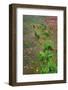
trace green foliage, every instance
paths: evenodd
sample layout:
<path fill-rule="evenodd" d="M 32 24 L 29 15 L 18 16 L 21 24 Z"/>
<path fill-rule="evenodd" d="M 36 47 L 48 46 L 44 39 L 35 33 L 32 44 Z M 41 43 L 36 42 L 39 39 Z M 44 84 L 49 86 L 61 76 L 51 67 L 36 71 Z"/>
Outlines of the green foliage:
<path fill-rule="evenodd" d="M 41 74 L 48 73 L 53 73 L 57 72 L 57 66 L 55 62 L 53 60 L 54 53 L 53 50 L 54 46 L 53 41 L 49 39 L 47 40 L 45 39 L 45 41 L 43 45 L 43 50 L 38 53 L 37 55 L 37 59 L 40 60 L 41 64 L 40 62 L 39 69 L 39 73 L 43 73 Z M 50 34 L 49 30 L 46 25 L 42 24 L 41 23 L 38 27 L 40 28 L 37 28 L 34 30 L 35 36 L 38 40 L 38 44 L 39 42 L 39 40 L 41 36 L 45 36 L 45 38 L 50 37 L 49 36 Z"/>
<path fill-rule="evenodd" d="M 46 30 L 47 26 L 43 24 L 41 24 L 40 27 L 41 30 Z"/>
<path fill-rule="evenodd" d="M 53 61 L 52 56 L 53 58 L 53 52 L 49 50 L 46 50 L 44 53 L 43 51 L 38 54 L 38 59 L 42 61 L 41 64 L 43 65 L 40 65 L 40 71 L 38 72 L 43 73 L 51 73 L 56 72 L 56 65 Z"/>
<path fill-rule="evenodd" d="M 53 54 L 52 51 L 48 50 L 45 50 L 45 54 L 46 60 L 50 60 L 48 59 L 52 58 Z"/>
<path fill-rule="evenodd" d="M 52 50 L 53 48 L 53 42 L 51 40 L 47 40 L 44 44 L 44 51 L 47 50 Z"/>
<path fill-rule="evenodd" d="M 57 67 L 56 69 L 57 64 L 56 66 L 55 61 L 54 63 L 52 59 L 50 59 L 48 63 L 49 68 L 49 72 L 54 73 L 52 72 L 57 72 Z"/>
<path fill-rule="evenodd" d="M 45 59 L 45 53 L 42 51 L 40 51 L 37 56 L 38 56 L 38 59 L 42 61 Z"/>
<path fill-rule="evenodd" d="M 43 74 L 50 72 L 49 71 L 49 70 L 48 66 L 42 65 L 41 64 L 40 71 L 39 72 Z"/>
<path fill-rule="evenodd" d="M 47 31 L 45 31 L 44 34 L 47 38 L 49 36 L 49 32 Z"/>

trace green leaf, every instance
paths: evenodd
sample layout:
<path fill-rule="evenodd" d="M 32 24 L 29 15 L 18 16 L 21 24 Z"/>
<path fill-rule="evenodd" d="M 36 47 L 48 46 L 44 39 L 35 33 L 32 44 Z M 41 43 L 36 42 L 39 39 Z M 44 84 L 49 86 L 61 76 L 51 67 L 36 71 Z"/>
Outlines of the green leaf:
<path fill-rule="evenodd" d="M 40 28 L 42 29 L 40 30 L 46 30 L 46 26 L 47 25 L 41 24 Z"/>
<path fill-rule="evenodd" d="M 40 54 L 43 58 L 45 55 L 45 53 L 41 51 L 40 50 Z"/>
<path fill-rule="evenodd" d="M 57 71 L 57 67 L 56 63 L 52 60 L 49 60 L 48 64 L 49 68 L 49 72 L 52 73 L 58 72 Z"/>
<path fill-rule="evenodd" d="M 43 73 L 48 73 L 49 71 L 49 67 L 44 65 L 42 65 L 40 69 L 40 73 L 45 74 Z"/>
<path fill-rule="evenodd" d="M 48 37 L 49 36 L 49 32 L 47 30 L 46 32 L 45 30 L 44 35 Z"/>
<path fill-rule="evenodd" d="M 48 50 L 45 50 L 45 55 L 47 60 L 49 60 L 53 55 L 52 51 Z"/>
<path fill-rule="evenodd" d="M 45 50 L 49 50 L 53 49 L 53 45 L 54 46 L 52 41 L 50 40 L 49 40 L 45 42 L 44 47 L 44 52 Z"/>
<path fill-rule="evenodd" d="M 37 55 L 39 60 L 41 60 L 41 61 L 45 59 L 45 53 L 41 51 L 39 51 L 41 52 L 37 54 L 39 55 Z"/>

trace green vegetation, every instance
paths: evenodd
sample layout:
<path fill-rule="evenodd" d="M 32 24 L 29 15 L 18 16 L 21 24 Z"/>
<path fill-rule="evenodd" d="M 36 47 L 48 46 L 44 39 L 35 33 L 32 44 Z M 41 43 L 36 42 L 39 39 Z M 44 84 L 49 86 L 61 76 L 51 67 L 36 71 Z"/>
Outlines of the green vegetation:
<path fill-rule="evenodd" d="M 38 25 L 38 29 L 36 24 L 36 26 L 34 25 L 35 26 L 34 29 L 35 37 L 37 38 L 39 45 L 41 45 L 41 47 L 43 48 L 42 51 L 40 51 L 37 55 L 37 59 L 41 62 L 39 68 L 38 72 L 43 74 L 46 73 L 56 73 L 57 71 L 57 66 L 53 59 L 54 55 L 54 45 L 52 39 L 51 41 L 49 37 L 49 39 L 45 39 L 48 38 L 51 33 L 51 31 L 50 33 L 48 28 L 47 30 L 47 26 L 43 24 Z M 38 41 L 42 40 L 45 42 L 42 42 L 42 44 L 40 44 L 40 42 Z M 44 38 L 43 39 L 43 37 L 44 37 Z"/>
<path fill-rule="evenodd" d="M 44 74 L 53 73 L 57 73 L 57 54 L 56 50 L 57 46 L 57 30 L 56 26 L 57 28 L 56 22 L 57 24 L 56 20 L 54 20 L 55 22 L 55 27 L 53 24 L 52 19 L 48 19 L 54 17 L 52 16 L 46 16 L 30 15 L 24 15 L 23 18 L 23 48 L 24 46 L 23 51 L 23 74 Z"/>

